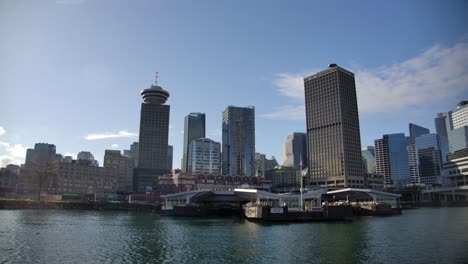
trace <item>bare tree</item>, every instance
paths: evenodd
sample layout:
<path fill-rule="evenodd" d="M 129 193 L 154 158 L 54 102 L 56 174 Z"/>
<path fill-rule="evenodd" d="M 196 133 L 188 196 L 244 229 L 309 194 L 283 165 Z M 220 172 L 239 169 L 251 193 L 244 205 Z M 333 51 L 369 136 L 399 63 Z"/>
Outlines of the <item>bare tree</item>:
<path fill-rule="evenodd" d="M 56 183 L 56 179 L 58 172 L 58 161 L 52 160 L 46 160 L 48 161 L 34 162 L 30 168 L 31 169 L 32 177 L 33 182 L 37 184 L 38 190 L 38 198 L 37 196 L 38 201 L 41 201 L 41 193 L 43 190 L 47 191 L 48 187 L 55 187 Z"/>

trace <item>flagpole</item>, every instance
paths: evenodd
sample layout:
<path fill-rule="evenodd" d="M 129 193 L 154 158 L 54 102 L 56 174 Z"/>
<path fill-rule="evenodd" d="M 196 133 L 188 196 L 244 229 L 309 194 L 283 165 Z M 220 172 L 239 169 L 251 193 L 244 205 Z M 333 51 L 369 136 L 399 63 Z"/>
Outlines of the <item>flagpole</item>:
<path fill-rule="evenodd" d="M 300 211 L 303 211 L 303 187 L 302 170 L 302 155 L 301 153 L 301 157 L 299 165 L 300 169 L 299 172 L 301 185 L 300 186 Z"/>

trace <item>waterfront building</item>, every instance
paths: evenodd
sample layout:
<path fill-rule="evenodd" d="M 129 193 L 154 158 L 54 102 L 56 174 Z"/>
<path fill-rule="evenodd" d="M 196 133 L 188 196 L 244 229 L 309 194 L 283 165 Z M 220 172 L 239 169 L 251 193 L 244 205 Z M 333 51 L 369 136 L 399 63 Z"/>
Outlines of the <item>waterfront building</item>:
<path fill-rule="evenodd" d="M 187 168 L 189 173 L 206 174 L 221 174 L 221 155 L 220 151 L 221 147 L 220 143 L 207 138 L 200 138 L 192 141 L 190 144 L 188 152 L 188 166 Z"/>
<path fill-rule="evenodd" d="M 140 128 L 139 133 L 138 156 L 138 161 L 134 176 L 134 191 L 139 193 L 148 192 L 154 192 L 153 187 L 156 183 L 157 177 L 165 174 L 169 172 L 168 155 L 169 116 L 170 106 L 165 104 L 169 96 L 169 92 L 165 91 L 156 83 L 149 88 L 142 91 L 141 94 L 143 101 L 141 105 Z"/>
<path fill-rule="evenodd" d="M 113 168 L 117 169 L 118 176 L 116 176 L 118 179 L 117 190 L 120 192 L 124 192 L 128 193 L 133 191 L 133 180 L 134 162 L 132 158 L 122 155 L 120 150 L 105 150 L 104 163 L 104 167 L 109 168 Z"/>
<path fill-rule="evenodd" d="M 410 183 L 410 172 L 409 159 L 407 149 L 408 141 L 403 132 L 394 134 L 383 135 L 383 138 L 375 140 L 376 166 L 376 172 L 384 177 L 384 183 L 386 186 L 395 185 L 405 185 Z"/>
<path fill-rule="evenodd" d="M 375 173 L 366 173 L 365 182 L 365 187 L 370 189 L 375 190 L 381 191 L 384 190 L 384 178 L 382 175 Z"/>
<path fill-rule="evenodd" d="M 415 144 L 417 155 L 417 164 L 419 168 L 419 179 L 418 183 L 430 185 L 442 184 L 442 180 L 441 176 L 442 172 L 441 161 L 442 163 L 438 138 L 437 134 L 425 134 L 420 136 L 415 139 Z"/>
<path fill-rule="evenodd" d="M 468 185 L 468 148 L 463 148 L 465 149 L 458 150 L 452 153 L 447 154 L 447 160 L 444 164 L 443 169 L 444 178 L 448 179 L 449 185 L 456 186 Z"/>
<path fill-rule="evenodd" d="M 302 169 L 307 168 L 307 138 L 306 133 L 301 133 L 295 132 L 288 135 L 285 143 L 283 146 L 284 161 L 283 164 L 285 166 L 292 166 L 296 168 L 296 169 L 300 169 L 300 164 L 302 160 Z"/>
<path fill-rule="evenodd" d="M 118 191 L 119 185 L 119 172 L 117 168 L 111 167 L 102 167 L 94 166 L 87 160 L 81 159 L 83 160 L 75 160 L 71 163 L 59 162 L 57 168 L 56 177 L 49 179 L 48 189 L 48 193 L 52 194 L 57 193 L 70 192 L 84 194 L 107 193 L 114 193 Z"/>
<path fill-rule="evenodd" d="M 271 190 L 272 192 L 281 193 L 299 191 L 301 186 L 301 174 L 299 170 L 292 166 L 279 166 L 271 170 L 266 171 L 265 178 L 272 182 L 272 186 Z"/>
<path fill-rule="evenodd" d="M 376 165 L 375 152 L 375 148 L 372 146 L 367 146 L 362 148 L 361 153 L 364 165 L 365 174 L 366 173 L 375 173 L 376 171 Z"/>
<path fill-rule="evenodd" d="M 265 175 L 265 165 L 266 155 L 264 154 L 259 153 L 255 153 L 255 176 L 258 177 L 264 177 Z"/>
<path fill-rule="evenodd" d="M 448 131 L 449 152 L 453 153 L 454 152 L 468 147 L 468 126 L 462 126 L 464 127 L 459 127 L 455 129 L 451 130 Z"/>
<path fill-rule="evenodd" d="M 429 129 L 410 123 L 409 126 L 409 131 L 410 135 L 408 139 L 408 143 L 407 148 L 409 161 L 410 171 L 410 183 L 415 184 L 420 184 L 418 160 L 417 152 L 415 144 L 416 138 L 430 133 Z"/>
<path fill-rule="evenodd" d="M 182 172 L 188 172 L 188 163 L 189 147 L 192 141 L 201 138 L 205 138 L 206 134 L 205 113 L 191 113 L 185 117 L 184 124 L 184 137 L 183 154 L 181 168 Z"/>
<path fill-rule="evenodd" d="M 273 156 L 269 159 L 265 158 L 264 165 L 265 163 L 265 168 L 263 172 L 263 175 L 265 175 L 267 171 L 271 170 L 278 166 L 280 166 L 279 165 L 275 157 Z"/>
<path fill-rule="evenodd" d="M 358 110 L 354 74 L 334 64 L 330 64 L 329 68 L 304 79 L 308 154 L 308 164 L 310 176 L 309 181 L 310 186 L 315 187 L 321 186 L 352 187 L 364 187 L 364 178 L 362 162 Z"/>
<path fill-rule="evenodd" d="M 17 188 L 18 178 L 20 174 L 20 167 L 17 165 L 12 164 L 8 164 L 5 168 L 0 168 L 0 194 L 7 193 L 11 193 L 16 192 Z"/>
<path fill-rule="evenodd" d="M 244 107 L 228 106 L 223 113 L 222 134 L 222 171 L 224 175 L 230 175 L 255 176 L 255 118 L 254 107 Z"/>

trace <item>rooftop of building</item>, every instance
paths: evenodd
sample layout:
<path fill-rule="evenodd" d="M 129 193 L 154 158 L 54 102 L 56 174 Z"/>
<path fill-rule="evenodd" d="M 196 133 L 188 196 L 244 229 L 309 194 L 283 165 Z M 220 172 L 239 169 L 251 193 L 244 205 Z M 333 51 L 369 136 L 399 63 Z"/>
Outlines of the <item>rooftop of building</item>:
<path fill-rule="evenodd" d="M 323 76 L 333 72 L 338 71 L 342 72 L 351 76 L 355 76 L 353 75 L 355 74 L 341 67 L 336 64 L 333 63 L 328 65 L 330 66 L 326 69 L 312 75 L 308 77 L 304 78 L 305 81 Z"/>

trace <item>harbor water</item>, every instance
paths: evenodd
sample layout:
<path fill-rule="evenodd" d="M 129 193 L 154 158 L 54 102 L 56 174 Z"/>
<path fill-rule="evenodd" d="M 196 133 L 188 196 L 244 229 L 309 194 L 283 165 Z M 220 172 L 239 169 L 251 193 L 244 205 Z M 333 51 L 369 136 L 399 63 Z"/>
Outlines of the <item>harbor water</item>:
<path fill-rule="evenodd" d="M 178 218 L 164 217 L 148 212 L 83 211 L 67 210 L 0 210 L 0 263 L 265 263 L 446 263 L 468 263 L 468 208 L 426 208 L 404 211 L 402 215 L 387 217 L 362 217 L 350 222 L 322 222 L 279 224 L 267 224 L 250 222 L 241 218 Z"/>

